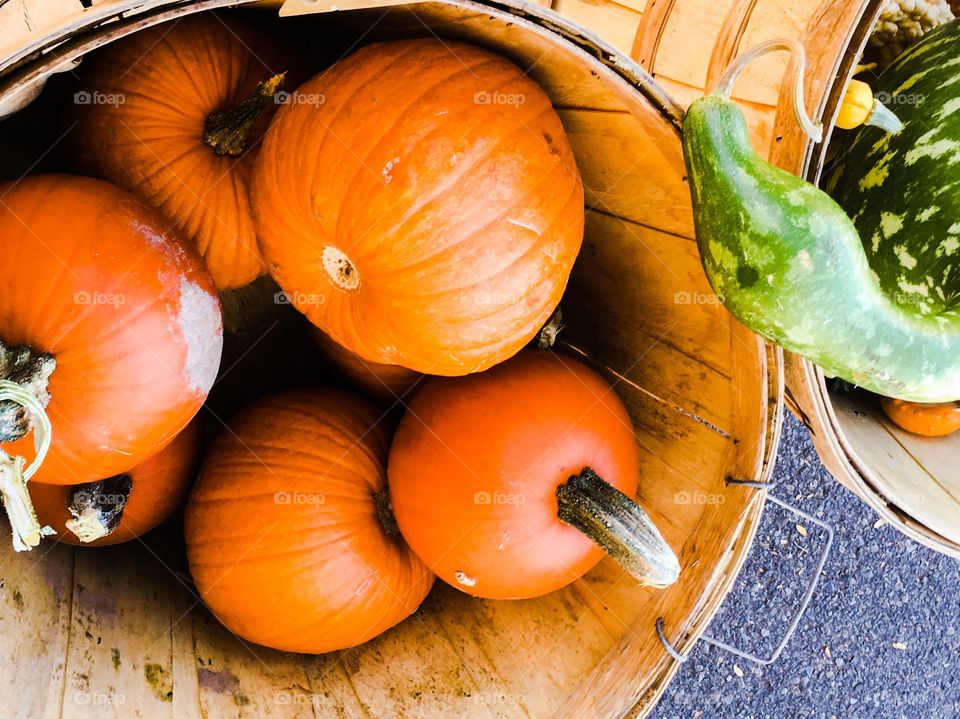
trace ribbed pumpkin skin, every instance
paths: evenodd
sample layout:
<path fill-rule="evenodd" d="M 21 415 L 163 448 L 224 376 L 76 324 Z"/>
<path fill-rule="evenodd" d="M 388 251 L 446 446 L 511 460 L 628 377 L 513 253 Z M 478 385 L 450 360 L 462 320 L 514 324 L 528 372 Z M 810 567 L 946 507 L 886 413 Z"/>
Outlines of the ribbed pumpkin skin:
<path fill-rule="evenodd" d="M 335 369 L 348 380 L 350 384 L 366 395 L 391 405 L 399 400 L 409 400 L 412 395 L 411 389 L 422 378 L 421 374 L 398 365 L 380 364 L 363 360 L 354 353 L 340 345 L 322 331 L 311 325 L 309 329 L 311 337 L 316 347 Z"/>
<path fill-rule="evenodd" d="M 266 137 L 255 169 L 252 196 L 268 270 L 314 324 L 364 359 L 384 364 L 398 364 L 427 374 L 460 375 L 481 370 L 513 355 L 534 336 L 560 300 L 583 236 L 583 189 L 574 159 L 559 119 L 545 93 L 518 68 L 505 59 L 469 45 L 426 39 L 377 44 L 362 49 L 298 88 L 302 99 L 323 97 L 323 104 L 296 103 L 280 108 Z M 339 252 L 353 265 L 343 290 L 326 269 Z M 502 104 L 520 97 L 523 104 Z"/>
<path fill-rule="evenodd" d="M 249 175 L 260 137 L 276 106 L 269 102 L 251 133 L 246 152 L 238 158 L 218 154 L 202 141 L 204 124 L 210 114 L 231 109 L 253 94 L 257 83 L 285 70 L 277 48 L 256 31 L 232 18 L 226 21 L 204 13 L 147 29 L 109 45 L 85 61 L 77 91 L 105 100 L 76 107 L 77 126 L 71 134 L 84 171 L 120 185 L 161 210 L 185 237 L 194 243 L 204 258 L 220 291 L 247 285 L 264 271 L 258 250 L 248 194 Z M 108 96 L 122 96 L 122 104 L 106 103 Z"/>
<path fill-rule="evenodd" d="M 130 470 L 171 441 L 199 410 L 217 375 L 222 347 L 222 322 L 219 299 L 201 260 L 187 244 L 165 231 L 169 223 L 130 194 L 99 180 L 61 175 L 27 177 L 17 183 L 0 186 L 0 237 L 5 257 L 0 266 L 0 339 L 9 347 L 22 345 L 54 355 L 57 365 L 49 381 L 50 402 L 46 410 L 52 425 L 52 446 L 34 481 L 58 484 L 75 484 L 103 479 Z M 33 435 L 3 447 L 10 453 L 33 458 Z"/>
<path fill-rule="evenodd" d="M 484 373 L 456 379 L 430 378 L 417 393 L 399 427 L 391 448 L 388 469 L 391 497 L 396 519 L 405 540 L 440 578 L 465 592 L 487 598 L 531 598 L 559 589 L 585 574 L 605 553 L 581 532 L 557 519 L 556 488 L 589 465 L 607 482 L 632 497 L 636 495 L 639 461 L 631 420 L 612 388 L 581 363 L 543 351 L 528 350 Z M 463 582 L 461 572 L 471 579 Z"/>
<path fill-rule="evenodd" d="M 397 535 L 388 536 L 377 516 L 374 495 L 384 488 L 388 437 L 376 423 L 381 412 L 366 401 L 345 391 L 330 389 L 302 389 L 271 396 L 245 409 L 230 422 L 230 428 L 212 444 L 186 511 L 186 538 L 190 569 L 203 600 L 226 627 L 247 640 L 286 651 L 320 653 L 357 645 L 385 631 L 415 611 L 432 586 L 433 575 Z"/>
<path fill-rule="evenodd" d="M 64 525 L 71 517 L 68 506 L 74 488 L 70 486 L 43 484 L 31 481 L 28 486 L 40 524 L 51 526 L 58 533 L 52 538 L 56 541 L 78 546 L 104 546 L 122 543 L 143 535 L 168 518 L 186 497 L 199 463 L 202 450 L 202 427 L 199 419 L 194 419 L 170 444 L 126 473 L 131 479 L 133 486 L 119 524 L 112 533 L 91 542 L 82 542 Z"/>

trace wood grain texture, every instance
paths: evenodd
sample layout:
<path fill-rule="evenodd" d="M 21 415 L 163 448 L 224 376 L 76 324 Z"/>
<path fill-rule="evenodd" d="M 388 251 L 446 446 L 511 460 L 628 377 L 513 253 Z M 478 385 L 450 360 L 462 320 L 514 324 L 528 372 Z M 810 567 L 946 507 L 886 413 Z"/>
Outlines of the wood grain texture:
<path fill-rule="evenodd" d="M 909 434 L 892 424 L 883 414 L 876 396 L 861 391 L 832 393 L 831 397 L 837 418 L 855 461 L 864 465 L 868 461 L 859 456 L 859 448 L 867 448 L 873 486 L 884 498 L 951 542 L 960 543 L 960 477 L 956 470 L 960 454 L 960 435 L 938 438 L 927 438 Z"/>
<path fill-rule="evenodd" d="M 41 562 L 0 547 L 0 575 L 16 584 L 18 594 L 0 594 L 0 620 L 9 628 L 26 621 L 31 633 L 4 632 L 0 641 L 6 659 L 0 701 L 15 700 L 25 716 L 74 717 L 421 717 L 514 718 L 644 716 L 679 666 L 665 652 L 653 633 L 657 617 L 663 616 L 671 641 L 688 649 L 711 620 L 749 550 L 763 506 L 763 491 L 726 485 L 726 476 L 765 481 L 769 477 L 780 419 L 782 386 L 781 356 L 738 325 L 715 303 L 699 267 L 677 129 L 680 110 L 634 66 L 622 62 L 626 34 L 614 38 L 621 49 L 583 39 L 559 17 L 525 6 L 513 13 L 465 2 L 355 12 L 293 18 L 285 22 L 323 22 L 355 37 L 375 26 L 363 41 L 430 32 L 487 46 L 513 59 L 547 90 L 563 118 L 585 181 L 588 207 L 586 242 L 563 304 L 568 326 L 561 334 L 560 350 L 578 354 L 604 374 L 627 405 L 644 462 L 637 494 L 680 557 L 685 570 L 679 583 L 665 592 L 639 587 L 609 559 L 562 591 L 522 603 L 482 601 L 438 585 L 412 618 L 363 647 L 319 657 L 298 656 L 250 645 L 233 636 L 199 603 L 184 575 L 176 522 L 138 542 L 104 551 L 53 546 Z M 262 374 L 264 357 L 254 350 L 244 361 L 244 345 L 260 340 L 277 349 L 298 347 L 296 318 L 271 299 L 275 288 L 263 281 L 226 299 L 231 363 L 209 417 L 213 428 Z M 136 17 L 83 33 L 84 22 L 130 6 L 125 0 L 103 0 L 90 10 L 53 20 L 18 37 L 3 34 L 3 47 L 17 55 L 72 35 L 54 54 L 86 53 L 105 40 L 222 0 L 190 6 L 166 6 L 157 0 L 139 5 Z M 624 2 L 569 9 L 620 27 L 638 21 L 638 3 Z M 44 69 L 36 62 L 0 79 L 0 91 Z M 26 601 L 37 621 L 24 619 Z"/>
<path fill-rule="evenodd" d="M 625 55 L 629 55 L 638 28 L 641 22 L 642 15 L 639 9 L 607 0 L 556 0 L 553 9 L 560 14 L 601 37 L 612 46 Z"/>

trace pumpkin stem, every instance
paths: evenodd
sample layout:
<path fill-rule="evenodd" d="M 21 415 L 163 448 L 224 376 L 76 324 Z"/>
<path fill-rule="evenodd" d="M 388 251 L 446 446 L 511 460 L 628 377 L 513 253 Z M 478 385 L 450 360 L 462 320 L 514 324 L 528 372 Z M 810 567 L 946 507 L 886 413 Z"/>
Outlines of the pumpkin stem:
<path fill-rule="evenodd" d="M 536 341 L 538 349 L 545 350 L 551 349 L 555 344 L 558 334 L 565 327 L 562 323 L 562 311 L 559 305 L 550 317 L 545 325 L 541 329 L 537 336 Z"/>
<path fill-rule="evenodd" d="M 48 381 L 56 366 L 56 361 L 53 356 L 45 353 L 34 354 L 29 347 L 23 346 L 9 348 L 0 340 L 0 380 L 5 380 L 16 384 L 29 393 L 45 408 L 49 402 Z M 17 401 L 6 399 L 0 402 L 0 442 L 4 443 L 19 440 L 30 431 L 30 425 L 27 408 Z"/>
<path fill-rule="evenodd" d="M 656 527 L 638 503 L 602 479 L 588 466 L 577 475 L 571 476 L 566 484 L 559 486 L 556 491 L 558 502 L 558 518 L 579 530 L 602 548 L 630 574 L 643 584 L 663 588 L 675 582 L 681 570 L 677 558 Z"/>
<path fill-rule="evenodd" d="M 254 123 L 266 105 L 273 101 L 284 80 L 286 73 L 281 73 L 258 83 L 254 93 L 235 108 L 208 116 L 204 124 L 203 141 L 219 155 L 239 156 L 245 151 L 250 131 Z"/>
<path fill-rule="evenodd" d="M 28 411 L 27 426 L 33 428 L 35 441 L 36 455 L 32 464 L 27 468 L 22 457 L 9 455 L 0 448 L 0 496 L 9 519 L 13 537 L 13 546 L 16 551 L 28 551 L 39 544 L 42 538 L 56 533 L 50 526 L 40 526 L 26 484 L 43 462 L 50 445 L 51 426 L 43 405 L 34 395 L 19 384 L 8 380 L 0 380 L 0 402 L 13 402 Z"/>
<path fill-rule="evenodd" d="M 388 486 L 385 484 L 383 488 L 374 495 L 377 516 L 387 536 L 391 537 L 395 535 L 399 535 L 399 529 L 392 509 Z"/>
<path fill-rule="evenodd" d="M 64 524 L 80 541 L 85 543 L 94 541 L 110 534 L 119 526 L 126 505 L 133 487 L 132 479 L 127 474 L 120 474 L 103 480 L 76 485 L 70 495 L 68 508 L 73 518 Z"/>

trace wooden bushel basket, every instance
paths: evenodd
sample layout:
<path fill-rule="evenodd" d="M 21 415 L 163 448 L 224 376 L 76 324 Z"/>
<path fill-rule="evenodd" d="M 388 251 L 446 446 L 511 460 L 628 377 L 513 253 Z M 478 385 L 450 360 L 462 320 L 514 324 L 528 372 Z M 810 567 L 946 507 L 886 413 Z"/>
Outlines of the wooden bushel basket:
<path fill-rule="evenodd" d="M 178 529 L 163 528 L 141 541 L 106 549 L 77 549 L 51 542 L 20 556 L 0 541 L 3 708 L 12 715 L 26 717 L 144 716 L 185 718 L 206 716 L 485 717 L 641 717 L 651 709 L 678 667 L 656 636 L 658 618 L 672 646 L 686 652 L 705 629 L 732 584 L 750 547 L 763 507 L 765 491 L 725 481 L 768 481 L 781 418 L 782 370 L 780 354 L 731 319 L 710 292 L 698 260 L 679 138 L 680 109 L 646 74 L 595 38 L 536 6 L 459 1 L 288 17 L 278 27 L 316 24 L 367 41 L 430 33 L 487 46 L 525 67 L 550 95 L 565 124 L 584 179 L 588 206 L 585 243 L 563 303 L 564 323 L 559 349 L 584 357 L 607 376 L 629 408 L 643 458 L 640 499 L 681 559 L 682 579 L 665 591 L 639 587 L 609 559 L 565 590 L 532 601 L 498 602 L 476 600 L 439 583 L 416 616 L 358 649 L 315 657 L 277 652 L 239 642 L 202 607 L 184 573 Z M 110 41 L 165 20 L 234 3 L 225 0 L 179 3 L 162 0 L 103 1 L 85 9 L 76 0 L 10 0 L 0 6 L 0 101 Z M 228 319 L 228 349 L 258 307 L 280 314 L 292 308 L 228 297 L 225 306 L 244 309 Z M 40 119 L 35 104 L 0 126 L 0 148 L 20 147 L 25 139 L 9 134 Z M 281 14 L 317 13 L 325 3 L 296 1 Z M 275 17 L 278 6 L 259 3 L 256 12 Z"/>
<path fill-rule="evenodd" d="M 735 56 L 762 41 L 779 37 L 797 37 L 806 47 L 809 62 L 805 80 L 808 113 L 825 124 L 825 142 L 815 146 L 802 135 L 788 107 L 779 101 L 786 56 L 767 56 L 750 65 L 735 88 L 734 96 L 746 112 L 755 149 L 780 166 L 818 183 L 839 105 L 881 7 L 881 0 L 716 0 L 650 0 L 645 3 L 605 0 L 556 0 L 554 5 L 618 47 L 654 76 L 657 82 L 685 107 L 711 86 Z M 876 398 L 864 392 L 830 391 L 820 369 L 799 357 L 786 352 L 786 402 L 809 428 L 822 462 L 832 474 L 905 535 L 946 554 L 960 558 L 960 478 L 954 463 L 960 447 L 960 433 L 947 438 L 924 439 L 899 430 L 885 417 Z"/>

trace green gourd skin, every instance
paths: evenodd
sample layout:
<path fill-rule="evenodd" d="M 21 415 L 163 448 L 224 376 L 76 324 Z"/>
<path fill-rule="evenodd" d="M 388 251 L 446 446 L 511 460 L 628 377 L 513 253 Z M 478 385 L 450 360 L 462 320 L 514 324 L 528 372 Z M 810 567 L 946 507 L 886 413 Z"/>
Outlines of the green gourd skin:
<path fill-rule="evenodd" d="M 709 282 L 730 312 L 751 330 L 822 367 L 824 371 L 882 395 L 918 402 L 950 401 L 960 397 L 960 316 L 954 310 L 926 316 L 894 304 L 881 290 L 851 219 L 825 192 L 761 159 L 752 148 L 743 112 L 730 99 L 714 94 L 693 102 L 683 123 L 683 147 L 693 205 L 696 235 L 702 263 Z"/>
<path fill-rule="evenodd" d="M 872 128 L 862 128 L 842 156 L 825 189 L 850 215 L 862 238 L 871 267 L 877 272 L 883 290 L 899 303 L 925 314 L 938 314 L 960 303 L 960 105 L 960 20 L 936 29 L 910 48 L 873 83 L 874 92 L 891 100 L 891 107 L 905 124 L 901 132 L 892 136 Z"/>

